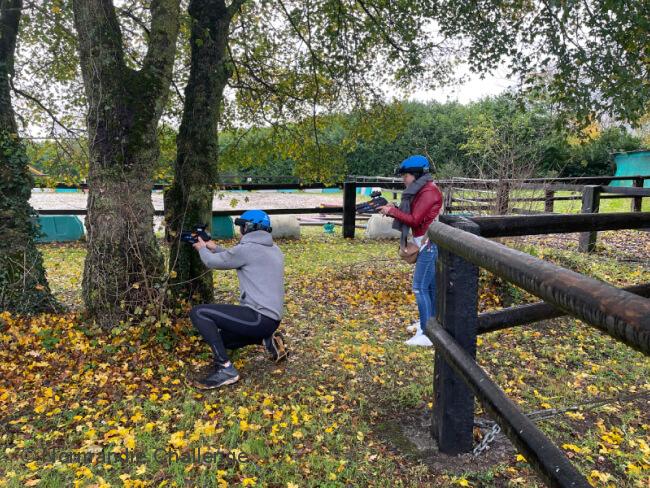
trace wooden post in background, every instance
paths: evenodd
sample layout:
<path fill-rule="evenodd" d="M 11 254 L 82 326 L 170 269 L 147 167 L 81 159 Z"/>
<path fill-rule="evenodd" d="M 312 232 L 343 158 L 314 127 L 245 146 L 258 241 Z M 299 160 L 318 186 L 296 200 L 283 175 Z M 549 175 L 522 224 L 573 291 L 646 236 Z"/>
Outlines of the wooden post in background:
<path fill-rule="evenodd" d="M 505 215 L 508 213 L 509 205 L 509 196 L 510 186 L 509 181 L 499 180 L 497 188 L 496 201 L 496 215 Z"/>
<path fill-rule="evenodd" d="M 353 239 L 355 236 L 356 212 L 356 183 L 352 182 L 344 182 L 343 189 L 343 237 Z"/>
<path fill-rule="evenodd" d="M 555 191 L 551 190 L 546 190 L 545 193 L 545 199 L 544 201 L 545 205 L 544 209 L 545 213 L 553 213 L 554 209 L 554 201 Z"/>
<path fill-rule="evenodd" d="M 437 292 L 437 320 L 468 354 L 476 358 L 476 338 L 478 322 L 477 308 L 478 300 L 478 267 L 449 251 L 440 248 L 437 264 L 436 288 Z M 440 354 L 436 354 L 434 366 L 434 402 L 432 424 L 432 434 L 437 442 L 440 452 L 450 455 L 470 452 L 473 447 L 474 397 L 471 390 L 453 370 Z M 459 218 L 452 226 L 476 234 L 480 233 L 478 225 L 465 218 Z"/>
<path fill-rule="evenodd" d="M 642 208 L 642 197 L 633 197 L 631 204 L 631 212 L 641 212 Z M 633 181 L 633 186 L 637 188 L 644 188 L 644 178 L 635 178 L 634 183 Z"/>
<path fill-rule="evenodd" d="M 453 199 L 453 186 L 449 186 L 449 187 L 444 189 L 443 192 L 443 214 L 447 214 L 452 211 Z"/>
<path fill-rule="evenodd" d="M 583 190 L 582 205 L 581 213 L 598 213 L 600 200 L 601 187 L 596 185 L 586 185 Z M 580 252 L 589 253 L 594 251 L 597 239 L 597 232 L 593 231 L 580 233 L 578 248 Z"/>

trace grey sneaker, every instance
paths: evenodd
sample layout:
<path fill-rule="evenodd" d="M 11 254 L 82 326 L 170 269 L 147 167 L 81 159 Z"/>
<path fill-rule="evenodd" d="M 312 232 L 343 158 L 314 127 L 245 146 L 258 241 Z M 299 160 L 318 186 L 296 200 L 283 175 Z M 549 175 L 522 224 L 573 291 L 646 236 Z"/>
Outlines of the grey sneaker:
<path fill-rule="evenodd" d="M 269 337 L 262 340 L 265 347 L 269 354 L 271 360 L 275 362 L 279 362 L 287 357 L 288 353 L 282 334 L 275 332 Z"/>
<path fill-rule="evenodd" d="M 201 389 L 214 389 L 226 385 L 232 384 L 236 382 L 240 379 L 238 372 L 232 363 L 226 367 L 221 366 L 216 368 L 204 378 L 196 382 L 196 386 Z"/>

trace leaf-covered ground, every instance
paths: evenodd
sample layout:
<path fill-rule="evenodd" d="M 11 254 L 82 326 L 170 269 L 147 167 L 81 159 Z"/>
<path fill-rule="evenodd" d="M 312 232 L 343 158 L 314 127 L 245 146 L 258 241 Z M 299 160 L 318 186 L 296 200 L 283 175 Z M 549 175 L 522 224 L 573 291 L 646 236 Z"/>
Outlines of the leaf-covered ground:
<path fill-rule="evenodd" d="M 407 348 L 405 327 L 416 319 L 416 308 L 410 288 L 410 268 L 395 259 L 395 242 L 348 241 L 310 229 L 300 242 L 280 242 L 287 257 L 287 306 L 283 329 L 292 351 L 288 361 L 277 365 L 268 361 L 258 347 L 245 348 L 235 358 L 243 380 L 231 388 L 211 393 L 198 392 L 187 385 L 186 376 L 207 364 L 210 355 L 185 318 L 169 324 L 149 320 L 106 334 L 83 322 L 80 313 L 80 280 L 85 250 L 79 244 L 43 246 L 50 281 L 57 296 L 72 308 L 66 315 L 23 318 L 0 314 L 0 486 L 268 486 L 273 487 L 344 486 L 543 486 L 525 460 L 512 449 L 492 466 L 478 462 L 462 472 L 431 468 L 422 460 L 399 449 L 380 426 L 431 407 L 433 350 Z M 485 335 L 479 339 L 479 362 L 525 412 L 583 405 L 538 423 L 540 427 L 563 449 L 594 486 L 647 487 L 650 474 L 650 363 L 645 357 L 575 320 L 567 318 Z M 521 239 L 513 244 L 539 256 L 618 285 L 649 282 L 650 234 L 631 231 L 601 234 L 598 255 L 587 257 L 575 253 L 568 237 Z M 531 299 L 519 290 L 485 274 L 481 278 L 481 310 Z M 236 276 L 229 272 L 218 274 L 215 283 L 217 301 L 236 302 Z M 589 403 L 618 397 L 620 402 Z"/>

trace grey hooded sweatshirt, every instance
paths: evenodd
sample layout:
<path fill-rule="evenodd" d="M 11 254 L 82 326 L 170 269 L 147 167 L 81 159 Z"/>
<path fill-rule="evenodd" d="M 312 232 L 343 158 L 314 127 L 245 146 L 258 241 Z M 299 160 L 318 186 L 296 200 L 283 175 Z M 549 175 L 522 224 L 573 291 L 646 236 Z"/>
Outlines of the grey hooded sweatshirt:
<path fill-rule="evenodd" d="M 208 268 L 217 269 L 236 269 L 239 281 L 240 291 L 240 304 L 251 308 L 266 316 L 279 321 L 283 314 L 284 290 L 284 256 L 281 250 L 274 244 L 271 234 L 265 231 L 259 230 L 245 234 L 238 245 L 228 249 L 219 247 L 214 251 L 202 247 L 199 252 L 202 261 Z"/>

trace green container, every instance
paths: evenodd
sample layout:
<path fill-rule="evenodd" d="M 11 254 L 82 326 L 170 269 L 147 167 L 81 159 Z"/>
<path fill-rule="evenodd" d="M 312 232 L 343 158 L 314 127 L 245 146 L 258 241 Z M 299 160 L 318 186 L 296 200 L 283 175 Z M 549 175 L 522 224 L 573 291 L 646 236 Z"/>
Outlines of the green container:
<path fill-rule="evenodd" d="M 650 175 L 650 151 L 646 150 L 640 150 L 636 151 L 614 153 L 614 160 L 616 167 L 615 176 L 641 176 Z M 629 187 L 634 184 L 630 179 L 626 181 L 612 181 L 611 186 Z M 643 186 L 650 189 L 650 179 L 646 179 Z"/>
<path fill-rule="evenodd" d="M 212 220 L 211 233 L 213 239 L 229 239 L 235 236 L 233 221 L 232 217 L 226 216 L 213 216 Z"/>
<path fill-rule="evenodd" d="M 75 241 L 81 239 L 84 234 L 84 228 L 80 219 L 76 216 L 54 215 L 50 216 L 39 216 L 38 221 L 43 236 L 37 239 L 37 242 L 58 242 Z"/>

